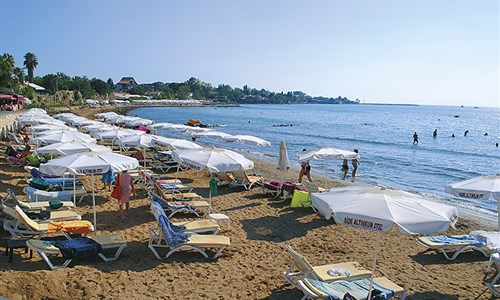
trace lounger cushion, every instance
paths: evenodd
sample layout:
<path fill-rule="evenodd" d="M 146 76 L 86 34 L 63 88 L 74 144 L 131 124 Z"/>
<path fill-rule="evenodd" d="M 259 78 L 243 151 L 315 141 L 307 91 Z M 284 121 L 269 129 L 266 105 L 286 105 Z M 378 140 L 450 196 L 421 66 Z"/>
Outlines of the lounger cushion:
<path fill-rule="evenodd" d="M 210 235 L 191 235 L 190 237 L 189 235 L 189 240 L 187 244 L 195 246 L 204 247 L 213 247 L 228 246 L 230 245 L 230 241 L 229 237 L 224 236 Z M 181 244 L 178 245 L 182 245 L 182 242 Z"/>
<path fill-rule="evenodd" d="M 368 277 L 371 276 L 371 272 L 363 267 L 357 262 L 343 262 L 339 263 L 327 265 L 317 266 L 313 266 L 313 271 L 317 278 L 322 281 L 330 281 L 343 279 L 347 279 L 347 276 L 332 276 L 328 274 L 328 270 L 330 269 L 349 270 L 350 274 L 349 279 Z"/>

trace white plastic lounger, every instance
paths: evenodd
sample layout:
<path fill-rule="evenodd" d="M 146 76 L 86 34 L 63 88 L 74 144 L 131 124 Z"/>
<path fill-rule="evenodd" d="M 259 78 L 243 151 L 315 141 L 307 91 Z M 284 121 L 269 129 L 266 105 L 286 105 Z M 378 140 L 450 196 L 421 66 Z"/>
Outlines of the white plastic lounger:
<path fill-rule="evenodd" d="M 4 204 L 9 203 L 20 206 L 24 210 L 34 211 L 38 210 L 51 210 L 49 201 L 35 202 L 27 202 L 21 201 L 11 189 L 7 189 L 7 195 L 2 198 L 1 203 Z M 69 201 L 62 201 L 63 206 L 59 209 L 74 209 L 75 205 Z"/>
<path fill-rule="evenodd" d="M 347 292 L 358 299 L 366 299 L 369 292 L 370 282 L 369 278 L 360 279 L 348 281 L 344 280 L 340 280 L 331 282 L 326 282 L 306 278 L 299 280 L 299 287 L 304 293 L 303 300 L 308 298 L 317 299 L 342 299 Z M 406 292 L 404 289 L 385 277 L 375 277 L 373 284 L 373 288 L 383 293 L 385 299 L 390 299 L 394 297 L 398 297 L 401 299 L 406 299 Z"/>
<path fill-rule="evenodd" d="M 206 233 L 215 234 L 219 233 L 220 227 L 216 221 L 211 219 L 200 219 L 189 221 L 171 222 L 167 216 L 162 206 L 157 202 L 152 202 L 150 207 L 152 212 L 156 220 L 159 224 L 160 215 L 166 217 L 169 222 L 178 229 L 178 233 L 179 232 Z M 157 226 L 155 230 L 161 229 Z"/>
<path fill-rule="evenodd" d="M 116 249 L 115 253 L 111 256 L 107 256 L 102 253 L 96 253 L 104 262 L 108 262 L 117 260 L 121 254 L 123 250 L 127 245 L 127 241 L 118 235 L 114 234 L 107 234 L 105 235 L 98 235 L 90 237 L 93 240 L 100 244 L 103 250 L 112 249 Z M 27 247 L 39 253 L 52 270 L 59 268 L 64 268 L 68 266 L 73 259 L 66 259 L 62 264 L 56 265 L 49 259 L 48 255 L 61 255 L 61 251 L 57 247 L 46 241 L 33 239 L 31 239 L 26 242 Z"/>
<path fill-rule="evenodd" d="M 417 238 L 417 243 L 425 247 L 430 250 L 435 250 L 435 251 L 443 253 L 447 260 L 455 260 L 459 255 L 465 251 L 470 250 L 476 250 L 482 253 L 487 257 L 489 257 L 487 253 L 488 249 L 484 241 L 480 240 L 474 235 L 469 234 L 467 235 L 447 235 L 429 236 L 425 236 Z"/>
<path fill-rule="evenodd" d="M 73 191 L 58 191 L 50 192 L 36 189 L 32 187 L 26 187 L 22 189 L 28 196 L 29 202 L 35 202 L 48 201 L 56 199 L 62 201 L 73 201 L 74 193 Z M 77 202 L 81 202 L 86 195 L 87 197 L 87 192 L 82 189 L 76 189 L 76 196 Z"/>

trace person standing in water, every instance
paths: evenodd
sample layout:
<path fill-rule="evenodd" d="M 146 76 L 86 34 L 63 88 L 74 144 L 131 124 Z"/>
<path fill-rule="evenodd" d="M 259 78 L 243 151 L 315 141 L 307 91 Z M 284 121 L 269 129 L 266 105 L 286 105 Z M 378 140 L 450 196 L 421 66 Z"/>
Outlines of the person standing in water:
<path fill-rule="evenodd" d="M 436 138 L 437 136 L 437 129 L 435 129 L 433 133 L 433 138 Z"/>
<path fill-rule="evenodd" d="M 356 158 L 352 160 L 352 164 L 353 168 L 351 175 L 352 176 L 351 181 L 354 182 L 355 177 L 358 165 L 360 164 L 357 158 Z M 359 153 L 357 149 L 354 149 L 353 152 L 358 153 Z"/>
<path fill-rule="evenodd" d="M 342 173 L 343 171 L 343 176 L 342 180 L 346 180 L 345 179 L 347 175 L 348 169 L 349 171 L 348 163 L 347 159 L 344 159 L 343 162 L 341 169 Z"/>
<path fill-rule="evenodd" d="M 419 143 L 418 140 L 418 136 L 416 132 L 414 132 L 413 137 L 413 144 L 418 144 Z"/>

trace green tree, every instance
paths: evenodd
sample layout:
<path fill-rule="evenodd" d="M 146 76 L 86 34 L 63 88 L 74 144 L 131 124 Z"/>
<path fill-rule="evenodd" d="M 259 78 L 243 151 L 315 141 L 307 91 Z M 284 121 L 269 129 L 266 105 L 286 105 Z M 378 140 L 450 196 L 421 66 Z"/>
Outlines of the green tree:
<path fill-rule="evenodd" d="M 177 93 L 177 98 L 180 99 L 188 99 L 191 91 L 188 85 L 181 85 L 178 90 Z"/>
<path fill-rule="evenodd" d="M 75 91 L 73 92 L 79 91 L 82 95 L 84 99 L 93 98 L 93 97 L 95 93 L 91 86 L 90 80 L 86 77 L 84 76 L 82 77 L 77 76 L 73 77 L 71 82 L 70 85 L 70 90 Z"/>
<path fill-rule="evenodd" d="M 108 78 L 108 80 L 106 82 L 108 86 L 108 89 L 109 91 L 113 91 L 115 87 L 113 80 L 110 78 Z"/>
<path fill-rule="evenodd" d="M 33 82 L 34 78 L 34 71 L 38 64 L 38 60 L 35 54 L 30 52 L 29 52 L 25 54 L 24 59 L 24 65 L 27 69 L 28 73 L 28 80 L 29 82 Z"/>
<path fill-rule="evenodd" d="M 0 56 L 0 88 L 14 88 L 15 84 L 14 75 L 14 69 L 15 61 L 13 56 L 7 53 Z"/>
<path fill-rule="evenodd" d="M 23 69 L 19 67 L 15 67 L 13 71 L 14 76 L 17 83 L 22 86 L 23 85 L 24 85 L 25 74 Z"/>
<path fill-rule="evenodd" d="M 90 83 L 92 88 L 97 94 L 102 95 L 108 94 L 112 91 L 109 88 L 108 84 L 102 80 L 95 78 L 93 78 Z"/>

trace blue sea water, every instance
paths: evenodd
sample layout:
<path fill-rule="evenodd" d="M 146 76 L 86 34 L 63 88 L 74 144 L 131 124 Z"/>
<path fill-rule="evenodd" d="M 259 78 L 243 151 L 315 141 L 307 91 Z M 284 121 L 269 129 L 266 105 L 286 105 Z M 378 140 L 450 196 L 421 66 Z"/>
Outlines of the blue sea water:
<path fill-rule="evenodd" d="M 185 123 L 189 119 L 199 119 L 205 124 L 225 124 L 215 130 L 233 134 L 251 134 L 272 142 L 272 147 L 259 147 L 225 142 L 215 139 L 197 139 L 201 145 L 213 145 L 242 151 L 276 161 L 278 156 L 279 143 L 283 138 L 286 142 L 291 163 L 298 164 L 296 157 L 304 148 L 310 150 L 322 147 L 332 147 L 349 150 L 359 149 L 361 157 L 357 180 L 367 183 L 384 185 L 423 194 L 438 201 L 444 201 L 493 219 L 497 214 L 497 202 L 491 199 L 487 201 L 460 199 L 445 193 L 444 188 L 446 184 L 482 175 L 500 174 L 500 148 L 494 145 L 500 142 L 500 108 L 433 106 L 370 105 L 244 105 L 237 107 L 164 107 L 138 108 L 128 114 L 151 119 L 157 122 Z M 313 175 L 326 174 L 334 178 L 340 178 L 341 161 L 312 161 Z M 162 135 L 190 139 L 185 136 L 163 130 Z M 412 132 L 417 132 L 420 141 L 417 145 L 413 145 Z M 437 128 L 437 137 L 433 138 L 432 132 Z M 294 126 L 274 126 L 279 124 L 285 124 Z M 470 134 L 464 136 L 466 129 Z"/>

